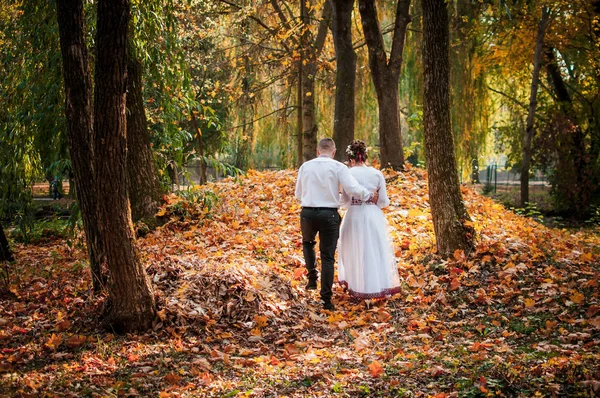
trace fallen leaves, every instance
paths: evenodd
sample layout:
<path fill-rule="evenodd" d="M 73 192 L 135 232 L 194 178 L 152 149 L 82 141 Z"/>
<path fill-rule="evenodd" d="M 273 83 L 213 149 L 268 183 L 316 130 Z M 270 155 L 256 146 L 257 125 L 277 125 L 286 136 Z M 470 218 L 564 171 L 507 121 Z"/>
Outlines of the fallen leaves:
<path fill-rule="evenodd" d="M 388 185 L 392 206 L 386 210 L 402 280 L 402 292 L 384 301 L 353 302 L 339 286 L 334 287 L 335 312 L 322 313 L 317 292 L 306 292 L 298 216 L 299 209 L 293 198 L 295 172 L 257 172 L 190 190 L 200 198 L 206 193 L 218 197 L 210 209 L 201 201 L 170 194 L 159 213 L 165 225 L 137 241 L 155 289 L 159 306 L 153 330 L 143 335 L 116 336 L 98 331 L 95 317 L 103 302 L 90 294 L 89 270 L 74 271 L 74 264 L 86 258 L 83 248 L 68 251 L 64 242 L 17 248 L 22 259 L 15 266 L 22 274 L 20 283 L 11 288 L 20 298 L 0 304 L 0 371 L 5 377 L 0 392 L 6 395 L 33 395 L 43 387 L 55 395 L 168 396 L 329 396 L 334 393 L 348 396 L 411 395 L 416 397 L 490 394 L 559 395 L 566 391 L 593 391 L 600 369 L 600 299 L 598 295 L 600 240 L 595 232 L 551 230 L 517 215 L 471 191 L 462 191 L 479 238 L 475 253 L 456 252 L 449 260 L 437 257 L 424 172 L 409 168 Z M 536 391 L 526 381 L 536 379 Z"/>

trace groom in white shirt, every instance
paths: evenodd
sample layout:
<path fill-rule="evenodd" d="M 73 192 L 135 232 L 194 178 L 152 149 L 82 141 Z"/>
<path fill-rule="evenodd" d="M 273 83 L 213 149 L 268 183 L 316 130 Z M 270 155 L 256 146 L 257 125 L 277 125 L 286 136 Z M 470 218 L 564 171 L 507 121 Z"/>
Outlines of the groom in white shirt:
<path fill-rule="evenodd" d="M 320 294 L 324 309 L 331 310 L 335 308 L 331 300 L 334 275 L 334 258 L 338 239 L 341 220 L 338 210 L 340 203 L 339 187 L 341 185 L 346 193 L 362 200 L 377 202 L 378 192 L 372 193 L 362 186 L 358 182 L 350 173 L 346 165 L 333 159 L 336 149 L 334 141 L 330 138 L 324 138 L 319 142 L 317 150 L 318 157 L 304 163 L 299 170 L 295 193 L 295 197 L 300 201 L 302 209 L 301 214 L 301 223 L 303 254 L 308 272 L 308 279 L 307 290 L 317 289 L 318 272 L 316 266 L 315 239 L 318 232 L 320 238 L 321 268 L 321 289 Z"/>

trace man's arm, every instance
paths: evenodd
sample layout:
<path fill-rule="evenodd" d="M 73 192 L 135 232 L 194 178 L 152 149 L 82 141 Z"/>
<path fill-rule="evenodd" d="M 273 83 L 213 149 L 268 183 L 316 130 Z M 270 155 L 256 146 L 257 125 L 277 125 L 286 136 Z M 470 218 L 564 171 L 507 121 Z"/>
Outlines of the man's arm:
<path fill-rule="evenodd" d="M 302 195 L 302 184 L 301 179 L 302 171 L 302 167 L 301 167 L 298 172 L 298 174 L 295 191 L 295 198 L 299 201 L 301 201 Z"/>
<path fill-rule="evenodd" d="M 372 198 L 372 194 L 368 190 L 358 183 L 358 182 L 351 174 L 348 168 L 343 165 L 338 173 L 338 177 L 339 181 L 342 186 L 343 190 L 348 194 L 355 197 L 366 201 Z"/>

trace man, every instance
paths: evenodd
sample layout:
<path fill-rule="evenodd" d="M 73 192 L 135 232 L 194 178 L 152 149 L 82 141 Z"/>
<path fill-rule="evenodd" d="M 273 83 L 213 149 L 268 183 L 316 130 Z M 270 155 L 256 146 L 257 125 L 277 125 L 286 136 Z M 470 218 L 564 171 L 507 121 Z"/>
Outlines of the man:
<path fill-rule="evenodd" d="M 336 151 L 335 142 L 330 138 L 324 138 L 318 144 L 317 153 L 318 157 L 304 163 L 299 170 L 295 193 L 295 197 L 300 201 L 302 207 L 301 216 L 302 245 L 308 276 L 307 290 L 317 289 L 318 272 L 316 268 L 315 238 L 318 232 L 320 238 L 321 268 L 321 289 L 320 294 L 324 309 L 331 310 L 335 308 L 331 301 L 334 272 L 334 259 L 339 233 L 341 218 L 338 211 L 340 205 L 339 190 L 340 184 L 348 194 L 365 201 L 378 201 L 378 192 L 372 193 L 362 186 L 358 182 L 350 173 L 346 165 L 333 159 Z"/>

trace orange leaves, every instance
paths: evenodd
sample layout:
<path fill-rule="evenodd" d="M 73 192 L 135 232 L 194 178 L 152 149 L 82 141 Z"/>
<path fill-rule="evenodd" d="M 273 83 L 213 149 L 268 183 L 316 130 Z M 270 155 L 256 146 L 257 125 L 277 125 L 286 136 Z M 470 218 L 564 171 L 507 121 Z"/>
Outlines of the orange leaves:
<path fill-rule="evenodd" d="M 458 279 L 456 278 L 452 278 L 449 287 L 451 291 L 457 290 L 460 286 L 460 283 Z"/>
<path fill-rule="evenodd" d="M 268 322 L 268 318 L 266 316 L 256 315 L 254 316 L 254 320 L 259 328 L 262 327 L 266 326 Z"/>
<path fill-rule="evenodd" d="M 570 297 L 570 299 L 571 301 L 576 304 L 583 304 L 585 301 L 585 296 L 581 293 L 576 291 L 575 293 L 574 291 Z"/>
<path fill-rule="evenodd" d="M 456 250 L 453 255 L 455 260 L 458 262 L 456 263 L 461 263 L 465 262 L 466 258 L 466 256 L 463 250 Z"/>
<path fill-rule="evenodd" d="M 294 269 L 293 278 L 295 280 L 301 280 L 303 277 L 307 272 L 305 268 L 302 268 L 298 267 Z"/>
<path fill-rule="evenodd" d="M 374 361 L 368 365 L 369 372 L 372 377 L 379 377 L 382 373 L 383 375 L 384 370 L 380 363 L 376 360 Z"/>

